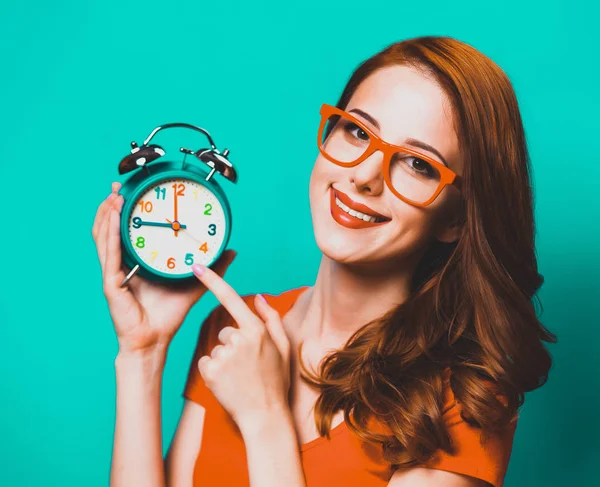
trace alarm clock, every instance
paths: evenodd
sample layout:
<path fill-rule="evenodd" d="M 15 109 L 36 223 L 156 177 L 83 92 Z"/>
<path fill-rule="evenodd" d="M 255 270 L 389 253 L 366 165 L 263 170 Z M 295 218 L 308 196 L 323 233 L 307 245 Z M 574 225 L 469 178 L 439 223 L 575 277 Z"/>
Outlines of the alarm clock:
<path fill-rule="evenodd" d="M 209 133 L 203 128 L 184 123 L 170 123 L 155 128 L 140 147 L 135 141 L 131 142 L 131 152 L 120 161 L 118 169 L 120 175 L 132 173 L 122 184 L 120 192 L 124 199 L 120 220 L 122 259 L 129 271 L 122 283 L 121 288 L 136 274 L 147 279 L 165 284 L 183 284 L 196 279 L 190 267 L 196 262 L 208 267 L 216 262 L 228 244 L 232 226 L 231 210 L 224 191 L 215 179 L 215 174 L 233 183 L 237 182 L 237 173 L 228 158 L 229 150 L 219 151 Z M 178 162 L 171 160 L 158 160 L 166 154 L 163 148 L 150 142 L 159 131 L 170 128 L 181 128 L 194 130 L 205 135 L 211 147 L 196 150 L 180 147 L 183 159 Z"/>

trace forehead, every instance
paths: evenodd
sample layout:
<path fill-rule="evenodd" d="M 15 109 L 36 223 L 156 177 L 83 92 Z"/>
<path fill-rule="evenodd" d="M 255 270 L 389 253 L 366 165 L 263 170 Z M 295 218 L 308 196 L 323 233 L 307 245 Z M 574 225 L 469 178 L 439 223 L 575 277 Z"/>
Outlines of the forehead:
<path fill-rule="evenodd" d="M 360 84 L 347 105 L 346 112 L 356 107 L 366 112 L 379 122 L 380 129 L 375 131 L 385 140 L 391 143 L 401 145 L 408 138 L 418 139 L 436 148 L 448 162 L 451 168 L 457 169 L 458 142 L 454 128 L 450 102 L 440 86 L 431 78 L 409 66 L 389 66 L 372 73 Z M 376 128 L 367 122 L 370 128 Z"/>

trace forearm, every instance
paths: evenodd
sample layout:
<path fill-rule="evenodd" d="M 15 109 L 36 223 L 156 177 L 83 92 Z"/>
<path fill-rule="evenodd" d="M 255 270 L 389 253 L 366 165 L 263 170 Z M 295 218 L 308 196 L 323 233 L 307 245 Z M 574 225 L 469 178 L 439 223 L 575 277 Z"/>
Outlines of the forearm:
<path fill-rule="evenodd" d="M 267 414 L 262 418 L 240 427 L 246 448 L 250 483 L 251 487 L 279 487 L 283 485 L 287 487 L 306 487 L 304 475 L 296 432 L 289 412 Z"/>
<path fill-rule="evenodd" d="M 119 353 L 115 360 L 117 394 L 116 399 L 116 419 L 110 481 L 111 487 L 162 487 L 166 485 L 162 451 L 161 416 L 161 396 L 162 376 L 167 354 L 166 347 L 138 355 Z"/>

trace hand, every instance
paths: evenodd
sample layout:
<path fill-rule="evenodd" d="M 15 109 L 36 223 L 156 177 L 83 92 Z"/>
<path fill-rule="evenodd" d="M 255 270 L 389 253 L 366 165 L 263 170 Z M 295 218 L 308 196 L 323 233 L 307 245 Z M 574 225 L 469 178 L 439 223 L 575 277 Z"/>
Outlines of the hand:
<path fill-rule="evenodd" d="M 167 347 L 193 305 L 207 290 L 204 285 L 194 285 L 183 288 L 157 283 L 135 275 L 124 288 L 119 287 L 129 270 L 121 262 L 120 214 L 124 201 L 122 195 L 118 194 L 120 183 L 113 183 L 111 195 L 99 205 L 92 229 L 92 235 L 96 243 L 98 255 L 102 270 L 104 296 L 105 294 L 119 343 L 120 351 L 125 352 L 145 351 L 155 347 Z M 216 274 L 223 275 L 237 253 L 230 250 L 225 252 L 214 266 Z"/>
<path fill-rule="evenodd" d="M 255 298 L 255 306 L 260 316 L 255 315 L 241 297 L 217 274 L 203 266 L 193 264 L 192 269 L 202 283 L 210 290 L 236 321 L 238 327 L 224 327 L 217 336 L 222 344 L 216 345 L 209 356 L 205 355 L 198 360 L 198 368 L 207 386 L 242 430 L 259 418 L 272 413 L 289 412 L 288 395 L 290 384 L 290 345 L 279 314 L 259 294 Z"/>

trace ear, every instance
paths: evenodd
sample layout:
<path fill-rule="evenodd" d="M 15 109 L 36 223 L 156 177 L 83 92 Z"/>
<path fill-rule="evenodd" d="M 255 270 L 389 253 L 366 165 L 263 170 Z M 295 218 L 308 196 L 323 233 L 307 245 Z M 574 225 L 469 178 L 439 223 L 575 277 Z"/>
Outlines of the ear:
<path fill-rule="evenodd" d="M 444 214 L 441 218 L 438 224 L 438 229 L 434 236 L 438 241 L 446 243 L 453 243 L 459 239 L 464 226 L 464 219 L 460 217 L 460 214 L 463 210 L 461 205 L 455 202 L 455 204 L 450 205 L 449 209 Z"/>
<path fill-rule="evenodd" d="M 463 227 L 457 224 L 452 224 L 454 225 L 447 226 L 436 233 L 435 237 L 438 241 L 446 243 L 453 243 L 459 239 L 462 228 Z"/>

